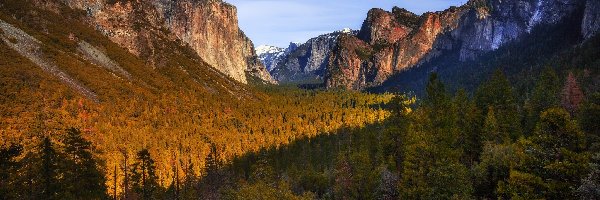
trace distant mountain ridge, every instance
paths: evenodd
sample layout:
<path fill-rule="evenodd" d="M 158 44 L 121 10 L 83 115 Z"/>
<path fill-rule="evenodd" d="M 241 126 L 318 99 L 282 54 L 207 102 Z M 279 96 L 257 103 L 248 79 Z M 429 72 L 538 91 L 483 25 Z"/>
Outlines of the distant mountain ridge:
<path fill-rule="evenodd" d="M 335 45 L 337 39 L 340 35 L 345 34 L 355 35 L 359 32 L 345 27 L 344 29 L 321 35 L 310 39 L 304 43 L 291 43 L 286 49 L 269 46 L 261 46 L 260 52 L 257 48 L 257 54 L 261 60 L 267 67 L 274 79 L 282 83 L 289 82 L 301 82 L 322 81 L 325 75 L 327 62 L 331 52 Z"/>
<path fill-rule="evenodd" d="M 284 48 L 267 45 L 262 45 L 256 48 L 256 53 L 267 69 L 270 72 L 276 67 L 278 62 L 291 52 L 297 49 L 298 46 L 302 44 L 303 43 L 299 43 L 291 42 L 288 46 L 287 48 Z"/>
<path fill-rule="evenodd" d="M 529 33 L 534 27 L 551 25 L 575 14 L 580 14 L 584 18 L 579 22 L 582 27 L 581 35 L 586 38 L 590 38 L 598 32 L 599 12 L 597 0 L 471 0 L 465 5 L 458 7 L 452 7 L 442 12 L 429 12 L 419 16 L 404 9 L 396 7 L 390 12 L 380 9 L 371 9 L 358 35 L 340 37 L 326 67 L 327 71 L 325 79 L 326 88 L 344 88 L 358 90 L 379 86 L 392 76 L 408 69 L 422 65 L 434 58 L 446 55 L 446 52 L 459 51 L 454 59 L 460 61 L 467 61 L 475 59 L 485 53 L 496 50 L 503 45 Z"/>

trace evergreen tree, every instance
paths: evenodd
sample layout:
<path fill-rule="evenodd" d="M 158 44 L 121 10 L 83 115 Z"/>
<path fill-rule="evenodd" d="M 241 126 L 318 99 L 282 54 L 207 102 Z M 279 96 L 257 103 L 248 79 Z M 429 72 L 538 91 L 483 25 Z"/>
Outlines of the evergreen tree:
<path fill-rule="evenodd" d="M 32 191 L 32 198 L 37 199 L 61 199 L 63 195 L 61 192 L 62 190 L 63 183 L 60 179 L 62 175 L 58 164 L 63 162 L 63 160 L 59 154 L 55 149 L 53 144 L 49 137 L 45 137 L 41 142 L 38 148 L 38 152 L 31 152 L 25 159 L 25 164 L 30 166 L 24 170 L 29 174 L 24 178 L 28 180 L 26 184 L 31 185 Z"/>
<path fill-rule="evenodd" d="M 541 113 L 543 111 L 550 108 L 559 106 L 560 102 L 559 103 L 560 84 L 559 79 L 554 70 L 548 67 L 542 73 L 539 78 L 537 82 L 530 98 L 527 102 L 526 109 L 527 107 L 527 116 L 526 127 L 528 132 L 533 131 Z"/>
<path fill-rule="evenodd" d="M 401 196 L 405 199 L 459 199 L 470 198 L 472 191 L 467 169 L 460 161 L 463 156 L 458 140 L 457 117 L 456 112 L 445 92 L 443 84 L 438 80 L 436 75 L 432 73 L 427 89 L 427 96 L 423 103 L 423 107 L 419 109 L 415 112 L 415 123 L 411 124 L 406 138 L 405 153 L 401 176 Z"/>
<path fill-rule="evenodd" d="M 20 168 L 21 163 L 17 159 L 18 156 L 20 156 L 23 150 L 22 146 L 13 144 L 7 147 L 1 147 L 0 150 L 0 200 L 9 199 L 18 199 L 19 193 L 22 186 L 17 183 L 18 177 L 18 171 Z"/>
<path fill-rule="evenodd" d="M 390 155 L 392 160 L 389 164 L 396 167 L 397 171 L 401 171 L 401 164 L 404 159 L 404 145 L 405 139 L 408 128 L 412 121 L 411 116 L 412 109 L 409 107 L 414 103 L 414 99 L 409 99 L 403 95 L 397 95 L 389 102 L 392 112 L 393 116 L 389 120 L 389 124 L 385 124 L 384 129 L 384 135 L 383 139 L 378 140 L 382 146 L 383 155 Z"/>
<path fill-rule="evenodd" d="M 585 103 L 582 105 L 581 110 L 579 116 L 579 121 L 583 130 L 587 133 L 587 136 L 590 147 L 590 150 L 596 151 L 600 151 L 600 93 L 595 93 L 589 96 Z"/>
<path fill-rule="evenodd" d="M 479 155 L 481 151 L 482 146 L 480 142 L 481 140 L 479 132 L 481 129 L 481 124 L 479 121 L 480 116 L 480 112 L 473 101 L 471 101 L 467 95 L 466 90 L 459 90 L 454 98 L 454 104 L 456 108 L 457 112 L 457 126 L 459 130 L 459 139 L 458 143 L 462 145 L 462 149 L 464 149 L 465 153 L 463 160 L 464 163 L 470 166 L 479 159 Z"/>
<path fill-rule="evenodd" d="M 192 162 L 188 162 L 190 163 L 188 166 L 185 170 L 185 178 L 182 184 L 182 188 L 181 195 L 182 199 L 191 199 L 199 197 L 199 181 L 194 171 L 194 166 Z"/>
<path fill-rule="evenodd" d="M 521 135 L 521 117 L 514 95 L 513 90 L 508 80 L 501 71 L 497 70 L 493 75 L 491 79 L 481 85 L 477 90 L 475 96 L 476 104 L 479 110 L 484 111 L 483 117 L 488 116 L 489 107 L 492 107 L 498 124 L 498 128 L 501 135 L 509 135 L 513 140 L 517 138 Z"/>
<path fill-rule="evenodd" d="M 64 152 L 67 159 L 64 166 L 65 172 L 65 188 L 74 198 L 95 199 L 106 199 L 107 197 L 106 193 L 107 189 L 105 183 L 106 179 L 100 169 L 100 163 L 93 158 L 91 143 L 83 138 L 80 131 L 75 128 L 69 128 L 65 138 L 63 141 L 64 146 Z"/>
<path fill-rule="evenodd" d="M 443 83 L 441 81 L 436 73 L 432 73 L 429 78 L 429 81 L 426 87 L 426 96 L 423 103 L 423 106 L 431 109 L 435 111 L 439 109 L 446 109 L 450 102 Z"/>
<path fill-rule="evenodd" d="M 497 144 L 490 142 L 485 142 L 484 144 L 479 163 L 474 166 L 473 171 L 474 180 L 473 182 L 475 189 L 475 196 L 479 199 L 494 199 L 498 198 L 499 194 L 497 190 L 498 184 L 499 182 L 504 181 L 509 177 L 510 169 L 514 166 L 518 159 L 516 157 L 514 148 L 512 144 Z"/>
<path fill-rule="evenodd" d="M 501 144 L 506 142 L 510 142 L 510 140 L 509 136 L 502 132 L 500 132 L 497 119 L 494 111 L 493 107 L 490 107 L 487 113 L 482 131 L 482 141 L 484 142 L 488 142 L 494 144 Z"/>
<path fill-rule="evenodd" d="M 542 113 L 534 135 L 527 140 L 523 140 L 519 144 L 522 148 L 521 152 L 524 156 L 521 160 L 516 169 L 511 171 L 510 177 L 504 185 L 500 189 L 505 196 L 513 198 L 536 199 L 540 198 L 557 199 L 574 199 L 576 196 L 576 186 L 580 185 L 581 180 L 589 173 L 589 155 L 584 151 L 585 145 L 585 138 L 583 133 L 579 129 L 577 125 L 571 118 L 569 113 L 563 109 L 552 108 Z"/>
<path fill-rule="evenodd" d="M 224 184 L 222 174 L 221 167 L 221 163 L 218 157 L 216 146 L 211 145 L 210 151 L 206 158 L 205 163 L 205 167 L 204 174 L 205 174 L 202 178 L 200 182 L 200 191 L 202 199 L 220 199 L 220 194 L 221 186 Z"/>
<path fill-rule="evenodd" d="M 47 199 L 58 199 L 62 196 L 61 192 L 64 188 L 63 187 L 63 183 L 60 179 L 61 175 L 61 170 L 59 164 L 63 162 L 63 157 L 56 151 L 53 144 L 50 139 L 47 137 L 43 139 L 41 146 L 41 179 L 42 187 L 41 196 Z"/>
<path fill-rule="evenodd" d="M 146 149 L 141 149 L 137 154 L 136 161 L 133 165 L 131 173 L 131 186 L 134 191 L 143 199 L 159 199 L 161 193 L 160 189 L 161 189 L 158 183 L 158 178 L 156 172 L 154 161 L 151 157 L 150 152 Z"/>

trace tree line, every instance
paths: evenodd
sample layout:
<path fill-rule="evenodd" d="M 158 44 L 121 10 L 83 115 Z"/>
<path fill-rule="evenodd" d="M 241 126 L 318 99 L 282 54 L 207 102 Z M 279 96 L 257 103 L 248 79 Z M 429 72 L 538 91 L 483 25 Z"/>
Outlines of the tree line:
<path fill-rule="evenodd" d="M 375 123 L 364 126 L 344 126 L 330 133 L 290 141 L 287 145 L 268 147 L 227 160 L 218 145 L 209 141 L 208 153 L 196 155 L 202 164 L 186 161 L 175 152 L 153 151 L 156 147 L 148 145 L 135 151 L 123 149 L 111 157 L 119 157 L 118 161 L 107 165 L 100 149 L 84 138 L 94 138 L 75 128 L 61 130 L 65 133 L 56 138 L 42 136 L 29 146 L 18 144 L 3 147 L 0 151 L 0 199 L 327 199 L 576 199 L 593 199 L 599 196 L 600 129 L 597 122 L 600 117 L 600 93 L 584 94 L 575 75 L 568 75 L 563 83 L 551 68 L 543 72 L 526 102 L 517 101 L 511 85 L 502 72 L 497 71 L 472 94 L 462 91 L 450 95 L 436 74 L 432 74 L 426 88 L 426 96 L 420 100 L 399 94 L 387 103 L 374 105 L 391 113 L 390 117 L 377 119 Z M 171 173 L 159 169 L 156 159 L 170 159 Z M 345 107 L 353 107 L 358 101 L 350 100 L 341 104 Z M 169 173 L 169 180 L 160 179 L 161 173 Z M 285 115 L 279 120 L 290 120 Z"/>

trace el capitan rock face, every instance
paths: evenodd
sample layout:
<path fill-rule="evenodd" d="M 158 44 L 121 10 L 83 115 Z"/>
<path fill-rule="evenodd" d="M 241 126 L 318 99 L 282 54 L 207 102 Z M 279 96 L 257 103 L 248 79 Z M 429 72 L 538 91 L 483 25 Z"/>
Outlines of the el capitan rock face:
<path fill-rule="evenodd" d="M 596 33 L 599 28 L 598 24 L 598 1 L 594 0 L 471 0 L 465 5 L 458 7 L 452 7 L 444 11 L 426 13 L 420 16 L 396 7 L 390 12 L 379 9 L 371 9 L 360 31 L 357 36 L 340 37 L 338 43 L 329 59 L 325 81 L 326 87 L 331 88 L 341 87 L 349 89 L 360 90 L 370 87 L 379 86 L 391 76 L 413 67 L 417 67 L 439 56 L 444 55 L 448 52 L 458 52 L 455 61 L 467 61 L 472 60 L 487 52 L 493 51 L 505 44 L 531 32 L 537 26 L 555 24 L 566 18 L 585 11 L 584 19 L 582 23 L 582 35 L 589 38 Z"/>
<path fill-rule="evenodd" d="M 86 11 L 93 25 L 112 40 L 136 55 L 147 59 L 150 65 L 157 67 L 163 66 L 161 56 L 154 53 L 157 43 L 152 41 L 161 39 L 178 40 L 183 45 L 188 45 L 206 62 L 221 72 L 242 83 L 247 83 L 246 73 L 257 77 L 267 82 L 275 83 L 254 52 L 254 46 L 247 36 L 239 29 L 236 8 L 230 4 L 217 0 L 184 0 L 180 1 L 160 0 L 145 1 L 137 0 L 100 0 L 96 1 L 76 0 L 65 0 L 71 7 Z"/>

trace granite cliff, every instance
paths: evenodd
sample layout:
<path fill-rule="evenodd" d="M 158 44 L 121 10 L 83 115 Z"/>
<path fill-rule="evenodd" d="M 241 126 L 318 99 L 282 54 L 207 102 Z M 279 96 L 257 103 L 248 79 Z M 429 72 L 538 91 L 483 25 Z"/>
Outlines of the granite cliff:
<path fill-rule="evenodd" d="M 304 82 L 321 81 L 325 75 L 329 58 L 339 36 L 345 34 L 356 35 L 358 32 L 347 28 L 345 29 L 321 35 L 310 39 L 306 42 L 301 44 L 297 43 L 292 43 L 286 48 L 271 53 L 265 52 L 258 52 L 259 56 L 265 65 L 266 65 L 274 79 L 280 82 L 293 82 L 300 83 Z"/>
<path fill-rule="evenodd" d="M 575 15 L 583 15 L 582 23 L 582 36 L 588 38 L 596 34 L 599 28 L 598 5 L 598 0 L 471 0 L 465 5 L 458 7 L 452 7 L 443 11 L 425 13 L 419 16 L 408 11 L 397 7 L 393 8 L 391 12 L 380 9 L 372 9 L 368 14 L 357 36 L 346 35 L 339 38 L 328 61 L 325 85 L 329 88 L 344 88 L 358 90 L 378 86 L 395 74 L 401 73 L 408 69 L 420 66 L 434 58 L 444 55 L 448 52 L 458 52 L 455 61 L 469 61 L 477 58 L 485 53 L 496 50 L 506 43 L 513 41 L 529 33 L 536 27 L 555 24 L 568 17 Z"/>
<path fill-rule="evenodd" d="M 130 52 L 147 60 L 149 65 L 156 67 L 164 66 L 162 55 L 157 54 L 155 50 L 160 43 L 155 40 L 173 40 L 190 47 L 207 63 L 219 71 L 242 83 L 248 83 L 246 75 L 254 76 L 271 83 L 275 83 L 255 53 L 252 41 L 239 29 L 236 8 L 229 4 L 219 0 L 185 0 L 181 1 L 159 0 L 146 1 L 138 0 L 99 0 L 95 1 L 81 0 L 64 0 L 70 7 L 85 11 L 91 24 L 114 42 L 129 50 Z"/>

